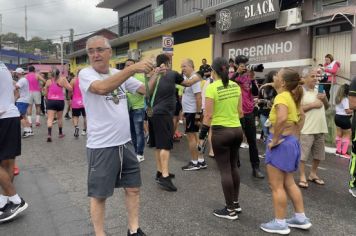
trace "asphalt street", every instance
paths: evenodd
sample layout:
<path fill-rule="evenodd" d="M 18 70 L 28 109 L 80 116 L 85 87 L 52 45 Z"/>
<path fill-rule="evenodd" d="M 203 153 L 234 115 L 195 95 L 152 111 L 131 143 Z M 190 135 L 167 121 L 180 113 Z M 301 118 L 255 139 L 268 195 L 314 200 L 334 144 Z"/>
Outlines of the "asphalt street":
<path fill-rule="evenodd" d="M 267 180 L 259 180 L 252 177 L 249 160 L 248 149 L 240 149 L 241 167 L 241 181 L 240 202 L 243 212 L 239 216 L 239 220 L 233 221 L 216 218 L 212 213 L 213 209 L 224 207 L 224 200 L 219 175 L 215 161 L 207 156 L 208 169 L 204 170 L 188 172 L 182 171 L 181 167 L 190 160 L 187 143 L 184 136 L 180 143 L 176 143 L 171 155 L 170 170 L 177 175 L 174 182 L 179 190 L 175 193 L 167 192 L 160 189 L 154 181 L 155 163 L 152 149 L 146 147 L 145 154 L 145 161 L 141 163 L 143 184 L 141 190 L 140 226 L 148 236 L 182 236 L 191 235 L 200 236 L 267 235 L 259 229 L 259 225 L 273 218 L 271 194 Z M 85 137 L 81 136 L 77 140 L 73 136 L 73 130 L 70 119 L 64 122 L 64 132 L 67 136 L 63 139 L 56 138 L 58 133 L 56 124 L 53 130 L 53 143 L 46 143 L 46 129 L 44 117 L 42 117 L 42 126 L 34 129 L 35 136 L 22 140 L 22 155 L 16 160 L 22 172 L 14 179 L 17 190 L 29 205 L 28 209 L 20 216 L 11 222 L 0 224 L 0 236 L 65 236 L 94 235 L 89 215 L 89 200 L 86 194 L 87 166 L 85 152 Z M 319 186 L 309 182 L 309 189 L 302 189 L 307 216 L 311 219 L 313 226 L 309 231 L 304 231 L 292 229 L 291 235 L 356 235 L 356 200 L 348 192 L 347 184 L 348 176 L 347 172 L 348 164 L 347 160 L 328 154 L 327 160 L 321 163 L 319 174 L 326 182 L 326 186 Z M 127 225 L 123 191 L 118 189 L 112 198 L 107 201 L 106 222 L 106 230 L 109 235 L 126 235 Z M 289 216 L 293 213 L 292 206 L 289 202 Z M 260 153 L 263 153 L 263 146 L 260 142 Z M 265 173 L 265 165 L 261 164 L 261 168 Z"/>

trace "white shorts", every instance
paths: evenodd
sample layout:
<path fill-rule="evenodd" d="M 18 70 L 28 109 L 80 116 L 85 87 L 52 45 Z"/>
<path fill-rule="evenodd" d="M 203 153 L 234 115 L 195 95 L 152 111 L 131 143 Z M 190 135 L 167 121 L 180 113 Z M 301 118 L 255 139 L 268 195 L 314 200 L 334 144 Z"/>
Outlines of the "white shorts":
<path fill-rule="evenodd" d="M 30 92 L 30 97 L 29 104 L 33 104 L 40 105 L 41 103 L 41 92 L 37 91 L 35 92 Z"/>

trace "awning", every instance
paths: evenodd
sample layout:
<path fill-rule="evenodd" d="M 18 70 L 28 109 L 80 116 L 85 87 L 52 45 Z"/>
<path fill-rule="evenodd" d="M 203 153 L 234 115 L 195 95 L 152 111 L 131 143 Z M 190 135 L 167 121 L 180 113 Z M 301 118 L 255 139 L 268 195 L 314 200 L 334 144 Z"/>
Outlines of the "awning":
<path fill-rule="evenodd" d="M 354 29 L 356 25 L 356 19 L 355 14 L 343 13 L 335 13 L 334 15 L 317 19 L 310 22 L 306 22 L 301 24 L 296 25 L 294 24 L 287 27 L 286 30 L 287 31 L 313 26 L 326 23 L 333 22 L 336 18 L 340 19 L 341 18 L 345 19 Z"/>

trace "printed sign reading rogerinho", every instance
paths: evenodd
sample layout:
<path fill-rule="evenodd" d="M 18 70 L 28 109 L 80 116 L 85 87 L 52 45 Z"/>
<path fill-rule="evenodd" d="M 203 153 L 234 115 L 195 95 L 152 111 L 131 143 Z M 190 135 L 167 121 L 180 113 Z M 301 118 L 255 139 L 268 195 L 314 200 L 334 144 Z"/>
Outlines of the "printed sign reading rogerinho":
<path fill-rule="evenodd" d="M 251 0 L 253 1 L 248 1 L 232 6 L 233 7 L 223 9 L 217 12 L 217 17 L 218 29 L 222 31 L 239 28 L 260 23 L 277 19 L 279 15 L 279 0 Z"/>
<path fill-rule="evenodd" d="M 298 59 L 299 55 L 299 42 L 300 37 L 297 32 L 287 32 L 289 33 L 276 34 L 268 36 L 250 39 L 232 42 L 227 43 L 223 45 L 223 56 L 229 58 L 234 58 L 238 55 L 244 55 L 250 57 L 250 63 L 259 63 Z"/>

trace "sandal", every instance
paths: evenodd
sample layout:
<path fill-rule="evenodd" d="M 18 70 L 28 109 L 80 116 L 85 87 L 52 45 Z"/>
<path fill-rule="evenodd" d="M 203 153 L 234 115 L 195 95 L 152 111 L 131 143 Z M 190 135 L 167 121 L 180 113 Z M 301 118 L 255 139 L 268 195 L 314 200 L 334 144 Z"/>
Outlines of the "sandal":
<path fill-rule="evenodd" d="M 321 179 L 318 177 L 314 178 L 310 178 L 309 176 L 308 181 L 309 181 L 319 185 L 325 185 L 325 182 Z"/>
<path fill-rule="evenodd" d="M 308 188 L 308 183 L 305 181 L 299 181 L 298 185 L 300 188 L 304 188 L 304 189 Z"/>

